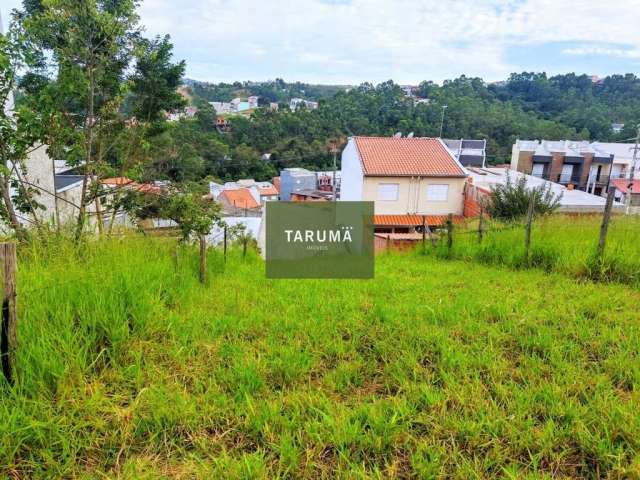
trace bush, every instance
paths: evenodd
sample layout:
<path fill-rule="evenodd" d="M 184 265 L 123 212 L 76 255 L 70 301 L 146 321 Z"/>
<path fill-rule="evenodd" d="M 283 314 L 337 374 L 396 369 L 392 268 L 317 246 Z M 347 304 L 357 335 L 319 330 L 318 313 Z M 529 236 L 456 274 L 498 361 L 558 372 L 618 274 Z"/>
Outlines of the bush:
<path fill-rule="evenodd" d="M 494 218 L 509 221 L 516 220 L 523 217 L 527 214 L 532 196 L 534 201 L 534 213 L 540 215 L 545 215 L 554 212 L 559 206 L 562 195 L 556 195 L 551 190 L 551 185 L 542 185 L 538 187 L 531 188 L 527 188 L 526 183 L 526 176 L 521 176 L 515 183 L 508 173 L 506 183 L 492 187 L 492 194 L 488 203 L 487 208 L 488 213 Z"/>

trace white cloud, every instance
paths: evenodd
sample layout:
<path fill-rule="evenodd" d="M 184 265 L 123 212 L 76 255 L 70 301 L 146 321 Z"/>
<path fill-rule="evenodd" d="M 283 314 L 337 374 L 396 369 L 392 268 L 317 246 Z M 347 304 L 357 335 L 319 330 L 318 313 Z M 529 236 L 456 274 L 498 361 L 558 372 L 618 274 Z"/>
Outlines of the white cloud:
<path fill-rule="evenodd" d="M 640 0 L 617 0 L 613 3 L 590 0 L 222 0 L 192 0 L 185 2 L 170 0 L 144 0 L 140 9 L 141 19 L 149 35 L 170 33 L 176 48 L 176 57 L 187 59 L 187 75 L 196 78 L 220 81 L 276 78 L 316 82 L 358 83 L 364 81 L 378 82 L 391 78 L 402 83 L 414 83 L 424 79 L 442 80 L 464 74 L 495 80 L 505 78 L 510 72 L 526 70 L 529 65 L 550 65 L 565 62 L 571 68 L 571 59 L 594 54 L 627 60 L 630 72 L 637 68 L 637 49 L 625 47 L 640 45 L 640 32 L 637 22 Z M 562 45 L 554 52 L 555 58 L 533 58 L 531 54 L 508 55 L 511 51 L 529 52 L 528 48 L 551 43 Z M 588 48 L 601 48 L 600 52 L 586 53 Z"/>
<path fill-rule="evenodd" d="M 630 49 L 613 48 L 594 46 L 590 46 L 581 46 L 573 48 L 567 48 L 562 50 L 562 53 L 567 55 L 586 56 L 592 56 L 594 55 L 612 57 L 627 59 L 640 59 L 640 50 Z"/>

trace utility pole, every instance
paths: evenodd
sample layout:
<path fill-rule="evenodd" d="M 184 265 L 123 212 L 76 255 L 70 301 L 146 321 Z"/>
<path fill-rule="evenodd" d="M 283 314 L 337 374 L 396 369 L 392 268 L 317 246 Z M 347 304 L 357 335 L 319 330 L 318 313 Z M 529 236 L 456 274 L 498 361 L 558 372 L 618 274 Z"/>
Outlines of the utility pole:
<path fill-rule="evenodd" d="M 337 169 L 337 154 L 338 150 L 336 142 L 331 142 L 331 151 L 333 155 L 333 167 L 332 190 L 332 199 L 334 202 L 337 201 L 337 185 L 336 181 Z"/>
<path fill-rule="evenodd" d="M 439 138 L 442 138 L 443 132 L 444 119 L 445 115 L 445 111 L 448 107 L 447 105 L 443 105 L 442 108 L 442 112 L 441 121 Z"/>
<path fill-rule="evenodd" d="M 640 124 L 636 125 L 637 131 L 635 141 L 635 145 L 633 149 L 633 159 L 631 167 L 629 174 L 629 183 L 627 188 L 626 209 L 626 214 L 629 215 L 631 211 L 631 199 L 635 176 L 635 172 L 637 167 L 638 158 L 638 154 L 640 150 Z"/>

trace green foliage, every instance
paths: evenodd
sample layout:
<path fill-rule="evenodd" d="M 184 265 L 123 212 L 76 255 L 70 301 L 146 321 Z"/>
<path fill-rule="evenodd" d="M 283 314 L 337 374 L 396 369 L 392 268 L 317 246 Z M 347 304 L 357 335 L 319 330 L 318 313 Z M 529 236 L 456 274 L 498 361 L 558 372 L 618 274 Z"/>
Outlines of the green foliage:
<path fill-rule="evenodd" d="M 240 250 L 231 249 L 225 265 L 220 249 L 208 249 L 211 286 L 199 285 L 197 249 L 168 239 L 129 237 L 88 242 L 81 251 L 63 240 L 19 250 L 18 286 L 20 311 L 17 385 L 12 388 L 0 383 L 0 476 L 23 478 L 498 478 L 633 478 L 639 474 L 640 424 L 636 405 L 640 381 L 637 307 L 640 297 L 636 288 L 579 282 L 565 276 L 537 271 L 519 271 L 408 254 L 378 256 L 375 279 L 368 281 L 271 281 L 264 278 L 264 265 L 253 251 L 243 260 Z M 576 248 L 568 228 L 562 244 L 567 252 Z"/>
<path fill-rule="evenodd" d="M 518 180 L 514 181 L 508 174 L 505 184 L 498 184 L 491 187 L 491 195 L 487 203 L 487 211 L 493 218 L 501 220 L 512 221 L 520 219 L 526 215 L 528 211 L 530 202 L 534 202 L 534 214 L 539 215 L 546 215 L 554 212 L 560 205 L 562 194 L 556 194 L 552 192 L 551 185 L 546 184 L 531 188 L 527 188 L 527 180 L 525 176 L 520 176 Z"/>
<path fill-rule="evenodd" d="M 195 185 L 184 184 L 177 188 L 170 188 L 166 194 L 158 195 L 140 194 L 137 202 L 133 203 L 135 215 L 139 218 L 158 218 L 174 220 L 182 234 L 182 238 L 186 240 L 194 236 L 206 235 L 210 233 L 214 224 L 221 222 L 220 205 L 207 197 L 199 186 Z"/>
<path fill-rule="evenodd" d="M 177 91 L 185 69 L 185 62 L 171 63 L 173 46 L 170 42 L 169 35 L 162 38 L 157 37 L 152 40 L 142 39 L 137 44 L 135 53 L 136 61 L 136 69 L 131 79 L 132 85 L 131 89 L 132 97 L 132 113 L 137 119 L 148 122 L 157 122 L 161 120 L 165 111 L 173 111 L 182 107 L 187 103 Z"/>

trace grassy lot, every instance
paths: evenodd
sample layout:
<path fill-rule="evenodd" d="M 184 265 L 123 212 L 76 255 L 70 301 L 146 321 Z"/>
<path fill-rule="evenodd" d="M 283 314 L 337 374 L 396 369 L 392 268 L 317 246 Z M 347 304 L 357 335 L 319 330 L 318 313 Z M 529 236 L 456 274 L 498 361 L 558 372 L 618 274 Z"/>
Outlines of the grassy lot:
<path fill-rule="evenodd" d="M 586 216 L 553 215 L 536 219 L 533 224 L 530 257 L 530 264 L 549 272 L 554 271 L 565 273 L 575 278 L 595 278 L 607 281 L 614 281 L 640 287 L 640 217 L 619 215 L 613 216 L 610 224 L 604 259 L 601 263 L 595 262 L 594 257 L 599 237 L 601 216 Z M 477 261 L 484 264 L 508 266 L 516 268 L 524 268 L 524 227 L 523 223 L 502 225 L 488 220 L 485 225 L 488 230 L 485 234 L 482 243 L 479 243 L 477 232 L 478 225 L 477 220 L 454 227 L 454 246 L 450 253 L 444 240 L 435 251 L 431 248 L 426 251 L 442 258 L 451 258 Z"/>
<path fill-rule="evenodd" d="M 127 238 L 91 243 L 80 256 L 65 243 L 21 252 L 19 278 L 20 326 L 19 383 L 12 389 L 0 384 L 0 477 L 31 478 L 360 478 L 453 477 L 457 478 L 626 477 L 640 476 L 640 292 L 629 287 L 574 281 L 565 275 L 505 269 L 414 254 L 379 256 L 374 281 L 271 281 L 264 278 L 262 262 L 254 256 L 243 260 L 235 251 L 224 267 L 218 252 L 211 253 L 211 285 L 202 288 L 197 281 L 197 260 L 194 249 L 175 250 L 169 239 Z"/>

